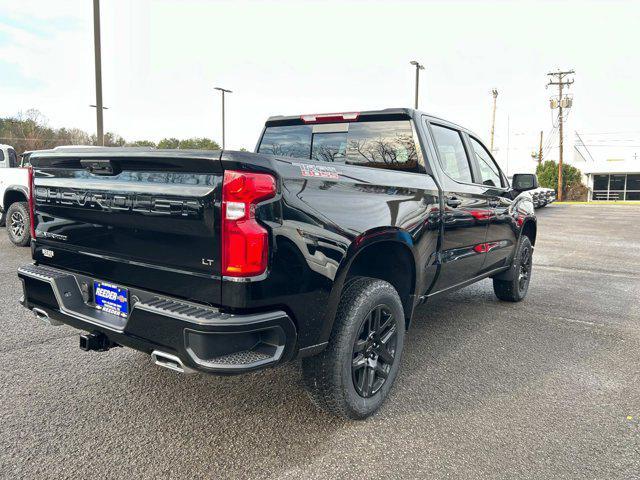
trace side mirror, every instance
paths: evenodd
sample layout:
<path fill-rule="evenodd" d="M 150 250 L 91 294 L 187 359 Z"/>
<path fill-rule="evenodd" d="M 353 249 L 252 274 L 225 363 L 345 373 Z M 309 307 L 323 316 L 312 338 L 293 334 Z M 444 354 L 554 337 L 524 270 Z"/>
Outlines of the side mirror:
<path fill-rule="evenodd" d="M 514 174 L 512 181 L 512 189 L 518 191 L 523 191 L 532 190 L 538 188 L 538 183 L 536 174 Z"/>

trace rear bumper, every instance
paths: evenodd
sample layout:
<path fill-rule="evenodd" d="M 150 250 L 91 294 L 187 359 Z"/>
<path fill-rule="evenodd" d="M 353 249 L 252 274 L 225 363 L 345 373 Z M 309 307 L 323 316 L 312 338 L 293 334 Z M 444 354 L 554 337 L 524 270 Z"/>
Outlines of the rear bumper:
<path fill-rule="evenodd" d="M 96 309 L 92 304 L 92 287 L 94 278 L 45 266 L 29 264 L 19 268 L 18 275 L 22 282 L 24 294 L 21 303 L 35 312 L 37 316 L 54 324 L 61 322 L 82 330 L 103 333 L 114 343 L 136 349 L 150 354 L 158 352 L 179 359 L 186 369 L 222 374 L 241 373 L 274 365 L 292 358 L 296 345 L 296 330 L 293 322 L 284 311 L 275 311 L 238 315 L 221 312 L 215 308 L 164 296 L 124 285 L 129 289 L 130 314 L 126 320 Z"/>

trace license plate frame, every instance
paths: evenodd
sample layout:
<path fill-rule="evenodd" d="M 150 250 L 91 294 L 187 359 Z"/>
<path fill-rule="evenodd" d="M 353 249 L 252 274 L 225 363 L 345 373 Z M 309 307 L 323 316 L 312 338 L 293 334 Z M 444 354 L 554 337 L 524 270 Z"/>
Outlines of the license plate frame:
<path fill-rule="evenodd" d="M 129 289 L 106 282 L 94 281 L 94 298 L 95 308 L 111 315 L 121 318 L 127 318 L 129 314 Z"/>

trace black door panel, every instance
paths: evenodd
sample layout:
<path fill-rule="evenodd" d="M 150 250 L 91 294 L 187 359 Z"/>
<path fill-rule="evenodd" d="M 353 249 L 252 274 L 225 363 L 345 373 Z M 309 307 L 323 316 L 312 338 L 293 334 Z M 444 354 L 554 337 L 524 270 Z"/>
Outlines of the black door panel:
<path fill-rule="evenodd" d="M 484 262 L 485 250 L 482 245 L 485 241 L 487 227 L 492 214 L 485 191 L 487 189 L 480 185 L 473 185 L 474 177 L 469 157 L 468 148 L 460 131 L 445 125 L 430 124 L 442 174 L 441 178 L 444 198 L 443 231 L 440 254 L 441 269 L 435 287 L 430 293 L 434 293 L 460 284 L 480 274 Z"/>
<path fill-rule="evenodd" d="M 461 202 L 457 207 L 449 206 L 445 201 L 443 224 L 444 228 L 441 255 L 441 271 L 436 290 L 441 290 L 454 286 L 480 274 L 484 262 L 485 252 L 477 246 L 484 243 L 487 229 L 491 214 L 484 196 L 480 194 L 480 190 L 473 186 L 461 186 L 456 187 L 456 192 L 446 192 L 446 198 L 454 197 Z"/>
<path fill-rule="evenodd" d="M 489 201 L 492 212 L 491 218 L 488 225 L 486 240 L 487 245 L 486 250 L 486 256 L 482 270 L 484 272 L 494 270 L 508 265 L 513 254 L 517 238 L 517 227 L 514 219 L 510 212 L 511 200 L 506 198 L 496 197 L 492 197 L 489 191 Z M 492 202 L 491 198 L 496 198 Z"/>
<path fill-rule="evenodd" d="M 466 135 L 470 151 L 473 152 L 472 159 L 477 184 L 482 190 L 482 194 L 486 197 L 488 206 L 491 211 L 491 217 L 488 225 L 485 248 L 486 257 L 481 271 L 486 272 L 507 266 L 513 253 L 517 236 L 513 217 L 510 214 L 511 200 L 506 197 L 507 190 L 506 182 L 497 164 L 485 146 L 477 139 L 470 135 Z"/>

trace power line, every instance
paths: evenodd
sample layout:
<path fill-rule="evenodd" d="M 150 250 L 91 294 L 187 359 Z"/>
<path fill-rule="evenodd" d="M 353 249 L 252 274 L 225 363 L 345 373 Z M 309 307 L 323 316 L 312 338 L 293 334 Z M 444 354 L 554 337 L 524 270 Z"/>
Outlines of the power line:
<path fill-rule="evenodd" d="M 543 160 L 549 152 L 553 145 L 554 137 L 554 136 L 557 131 L 557 126 L 553 126 L 550 132 L 547 136 L 547 139 L 543 148 Z"/>
<path fill-rule="evenodd" d="M 551 135 L 552 134 L 556 132 L 558 126 L 557 125 L 552 118 L 552 126 L 550 132 L 550 136 L 549 134 L 547 137 L 545 142 L 545 146 L 547 146 L 553 139 L 553 137 Z"/>
<path fill-rule="evenodd" d="M 605 144 L 581 144 L 581 146 L 590 147 L 600 147 L 619 148 L 640 148 L 640 145 L 625 145 Z"/>
<path fill-rule="evenodd" d="M 580 145 L 574 145 L 574 148 L 580 153 L 579 149 L 578 151 L 578 146 L 583 146 L 585 150 L 588 154 L 592 162 L 593 161 L 595 164 L 595 160 L 591 154 L 590 150 L 587 147 L 584 143 L 581 137 L 577 131 L 575 131 L 575 135 L 576 135 L 580 143 Z"/>
<path fill-rule="evenodd" d="M 559 147 L 559 141 L 557 144 L 556 142 L 552 140 L 552 142 L 548 144 L 543 154 L 543 158 L 547 156 L 553 150 Z M 553 132 L 553 134 L 557 133 L 557 130 Z"/>
<path fill-rule="evenodd" d="M 619 131 L 597 132 L 587 132 L 583 131 L 582 135 L 586 136 L 591 135 L 610 135 L 625 134 L 640 133 L 640 130 L 632 130 L 628 131 Z"/>

